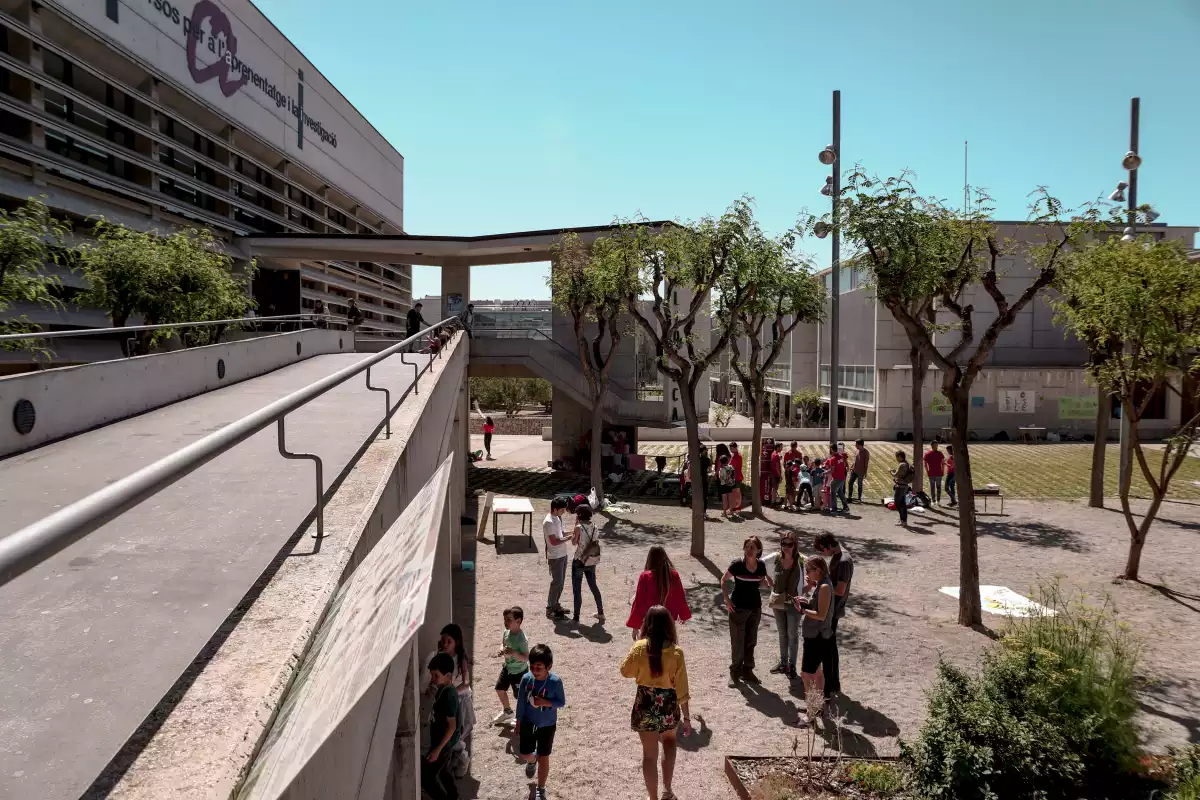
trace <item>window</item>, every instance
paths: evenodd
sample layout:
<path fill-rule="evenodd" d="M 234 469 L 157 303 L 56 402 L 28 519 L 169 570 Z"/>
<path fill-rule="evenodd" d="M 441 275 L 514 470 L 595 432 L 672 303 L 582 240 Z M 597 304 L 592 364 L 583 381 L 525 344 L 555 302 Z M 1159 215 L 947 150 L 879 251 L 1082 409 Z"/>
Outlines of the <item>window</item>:
<path fill-rule="evenodd" d="M 839 366 L 838 399 L 843 401 L 865 404 L 874 404 L 874 368 L 870 366 L 855 365 Z M 830 368 L 829 364 L 822 364 L 819 370 L 819 388 L 822 393 L 829 395 L 829 384 Z"/>

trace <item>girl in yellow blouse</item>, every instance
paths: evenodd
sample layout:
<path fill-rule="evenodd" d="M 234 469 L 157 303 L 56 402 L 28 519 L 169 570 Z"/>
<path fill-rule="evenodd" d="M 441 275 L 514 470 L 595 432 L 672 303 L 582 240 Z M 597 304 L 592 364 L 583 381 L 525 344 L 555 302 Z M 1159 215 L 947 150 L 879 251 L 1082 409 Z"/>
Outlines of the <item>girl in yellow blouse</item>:
<path fill-rule="evenodd" d="M 688 682 L 683 652 L 678 646 L 675 626 L 669 610 L 657 604 L 647 611 L 640 630 L 640 634 L 621 666 L 622 676 L 637 680 L 637 693 L 631 715 L 631 728 L 640 734 L 643 752 L 642 769 L 649 800 L 658 800 L 658 743 L 662 741 L 662 800 L 675 800 L 671 789 L 676 753 L 676 731 L 682 715 L 682 734 L 687 737 L 691 732 Z"/>

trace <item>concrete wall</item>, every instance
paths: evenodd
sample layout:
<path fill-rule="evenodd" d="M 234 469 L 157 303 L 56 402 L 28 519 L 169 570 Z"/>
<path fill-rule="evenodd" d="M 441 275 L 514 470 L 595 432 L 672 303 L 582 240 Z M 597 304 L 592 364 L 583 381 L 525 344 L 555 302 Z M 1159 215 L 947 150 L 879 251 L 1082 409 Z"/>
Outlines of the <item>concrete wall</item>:
<path fill-rule="evenodd" d="M 325 507 L 326 536 L 315 549 L 311 537 L 301 536 L 293 551 L 281 553 L 281 565 L 173 705 L 155 712 L 165 717 L 109 796 L 115 800 L 159 800 L 166 797 L 212 800 L 243 796 L 240 786 L 287 697 L 307 649 L 321 645 L 313 639 L 337 591 L 374 548 L 447 456 L 466 452 L 466 341 L 459 334 L 420 382 L 419 393 L 410 393 L 393 413 L 391 438 L 376 435 Z M 435 649 L 440 628 L 452 620 L 451 575 L 461 564 L 460 516 L 464 513 L 465 461 L 456 457 L 437 541 L 423 623 L 410 643 L 301 770 L 289 791 L 276 796 L 290 798 L 368 797 L 408 800 L 418 799 L 419 733 L 426 720 L 418 713 L 419 666 Z M 329 764 L 366 764 L 358 786 L 323 786 L 321 775 L 338 773 Z M 341 654 L 347 673 L 359 667 L 352 653 Z"/>
<path fill-rule="evenodd" d="M 354 346 L 349 333 L 313 329 L 183 350 L 14 375 L 0 380 L 0 457 L 19 452 L 224 386 L 263 374 L 311 356 L 349 350 Z M 29 434 L 18 434 L 11 417 L 17 403 L 23 399 L 33 403 L 37 420 Z"/>

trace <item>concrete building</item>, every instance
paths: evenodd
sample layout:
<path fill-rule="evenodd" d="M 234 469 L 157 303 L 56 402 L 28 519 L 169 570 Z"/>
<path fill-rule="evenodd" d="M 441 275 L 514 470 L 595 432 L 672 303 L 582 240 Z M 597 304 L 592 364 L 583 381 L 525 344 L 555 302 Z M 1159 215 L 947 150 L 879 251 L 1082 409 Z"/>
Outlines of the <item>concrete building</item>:
<path fill-rule="evenodd" d="M 551 300 L 499 300 L 470 298 L 468 302 L 474 305 L 473 334 L 480 336 L 521 337 L 531 331 L 538 331 L 549 336 L 552 330 L 553 307 Z M 442 307 L 442 297 L 431 295 L 416 299 L 429 314 Z"/>
<path fill-rule="evenodd" d="M 141 229 L 194 225 L 208 227 L 225 240 L 257 233 L 399 234 L 404 226 L 404 159 L 249 0 L 201 2 L 185 6 L 117 0 L 0 0 L 0 201 L 11 208 L 31 196 L 42 196 L 54 211 L 77 224 L 96 214 Z M 332 314 L 343 314 L 353 298 L 374 327 L 403 329 L 404 315 L 411 304 L 411 267 L 404 262 L 375 259 L 260 259 L 253 289 L 261 315 L 300 313 L 322 299 Z M 50 329 L 109 326 L 105 312 L 70 304 L 82 285 L 80 277 L 60 270 L 66 304 L 63 309 L 17 308 L 12 311 Z M 92 360 L 91 344 L 62 348 L 70 360 Z"/>
<path fill-rule="evenodd" d="M 1034 300 L 1000 336 L 972 393 L 971 429 L 979 436 L 991 436 L 1002 431 L 1013 437 L 1021 426 L 1038 426 L 1050 432 L 1080 435 L 1094 431 L 1096 390 L 1085 382 L 1086 349 L 1054 322 L 1054 313 L 1045 294 Z M 850 434 L 889 439 L 911 429 L 911 374 L 908 337 L 886 308 L 875 299 L 863 276 L 852 267 L 843 267 L 841 278 L 838 386 L 839 426 Z M 828 322 L 816 325 L 801 325 L 791 334 L 790 351 L 768 383 L 771 394 L 778 394 L 779 411 L 767 416 L 773 422 L 786 425 L 796 417 L 787 396 L 804 387 L 819 387 L 827 404 L 831 392 Z M 1034 275 L 1023 250 L 1041 241 L 1042 231 L 1024 222 L 999 222 L 999 237 L 1017 243 L 999 265 L 1000 289 L 1014 300 Z M 950 424 L 950 412 L 940 394 L 941 373 L 931 368 L 923 387 L 923 423 L 928 436 Z M 1178 396 L 1166 391 L 1153 405 L 1142 426 L 1149 434 L 1178 425 L 1183 411 Z M 709 382 L 743 413 L 749 407 L 729 367 L 727 354 Z M 974 305 L 976 341 L 995 317 L 995 305 L 980 286 L 973 286 L 963 301 Z M 1182 241 L 1191 246 L 1199 227 L 1155 224 L 1144 229 L 1161 239 Z M 957 341 L 957 330 L 936 335 L 935 342 L 945 352 Z M 943 311 L 938 322 L 950 324 L 957 320 Z M 828 288 L 832 277 L 825 273 Z"/>

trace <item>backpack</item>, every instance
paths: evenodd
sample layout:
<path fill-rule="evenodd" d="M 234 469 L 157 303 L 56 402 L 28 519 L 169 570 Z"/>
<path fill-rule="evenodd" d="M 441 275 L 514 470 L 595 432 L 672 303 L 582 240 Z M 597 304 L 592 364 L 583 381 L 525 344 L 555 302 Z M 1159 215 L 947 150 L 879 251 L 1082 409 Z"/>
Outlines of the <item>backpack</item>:
<path fill-rule="evenodd" d="M 601 549 L 594 523 L 586 523 L 580 525 L 590 538 L 590 541 L 583 551 L 581 561 L 586 566 L 593 566 L 600 561 Z"/>
<path fill-rule="evenodd" d="M 727 464 L 720 469 L 720 482 L 722 486 L 730 487 L 735 485 L 735 471 L 733 467 Z"/>

